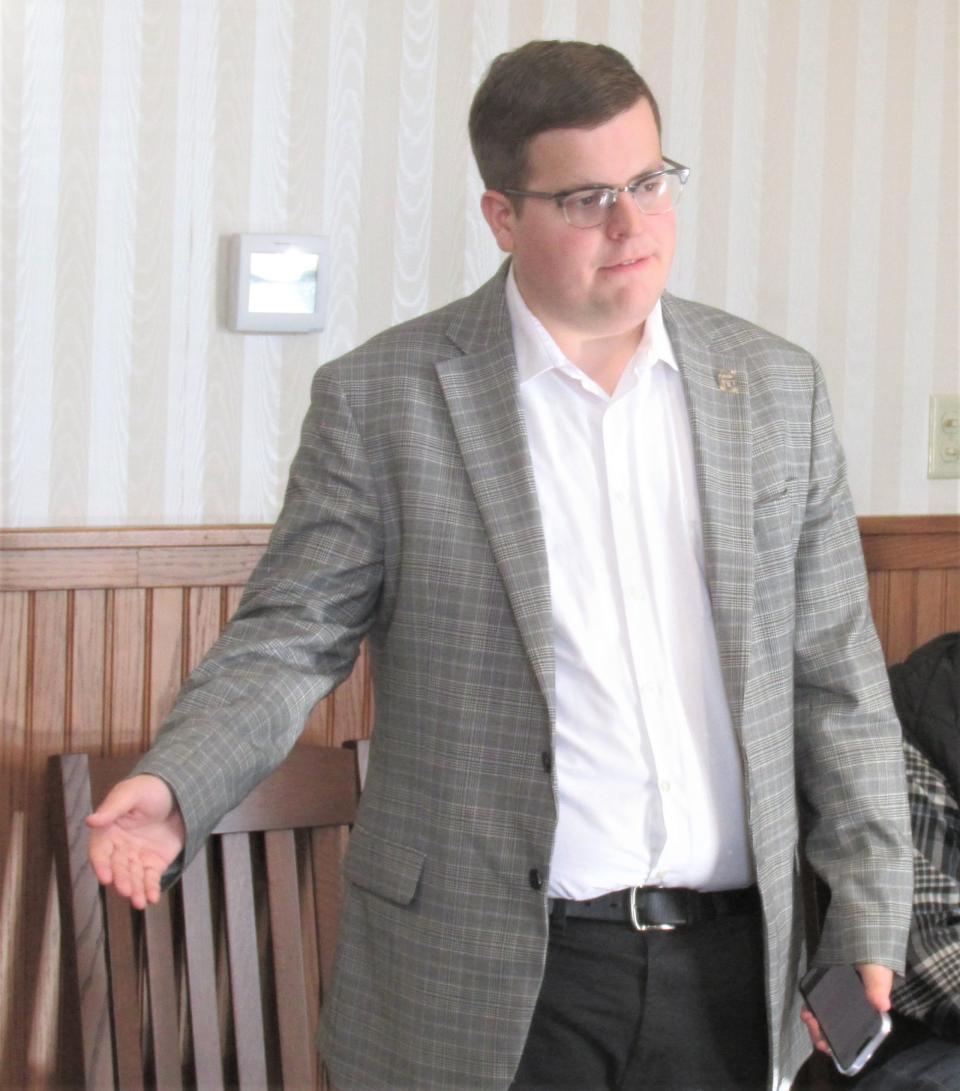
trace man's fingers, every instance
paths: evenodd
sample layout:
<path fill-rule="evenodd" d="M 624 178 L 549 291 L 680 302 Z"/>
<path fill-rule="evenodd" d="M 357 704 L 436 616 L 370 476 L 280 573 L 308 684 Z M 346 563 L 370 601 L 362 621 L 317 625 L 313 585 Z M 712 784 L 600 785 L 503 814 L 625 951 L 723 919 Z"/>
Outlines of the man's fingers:
<path fill-rule="evenodd" d="M 155 868 L 146 868 L 144 874 L 144 890 L 147 902 L 150 904 L 158 904 L 161 891 L 160 874 Z"/>
<path fill-rule="evenodd" d="M 893 971 L 886 967 L 875 964 L 861 964 L 856 967 L 863 982 L 865 992 L 869 1001 L 875 1009 L 883 1013 L 891 1009 L 891 994 L 893 983 Z"/>
<path fill-rule="evenodd" d="M 144 878 L 145 869 L 137 854 L 133 851 L 118 847 L 114 849 L 113 864 L 113 884 L 118 894 L 129 899 L 134 907 L 142 910 L 146 904 L 146 896 Z"/>
<path fill-rule="evenodd" d="M 808 1009 L 803 1008 L 801 1012 L 801 1018 L 807 1029 L 812 1043 L 817 1050 L 829 1054 L 830 1049 L 817 1020 Z"/>
<path fill-rule="evenodd" d="M 107 856 L 96 855 L 91 851 L 90 858 L 97 880 L 103 885 L 110 885 L 114 880 L 114 874 L 111 857 Z"/>

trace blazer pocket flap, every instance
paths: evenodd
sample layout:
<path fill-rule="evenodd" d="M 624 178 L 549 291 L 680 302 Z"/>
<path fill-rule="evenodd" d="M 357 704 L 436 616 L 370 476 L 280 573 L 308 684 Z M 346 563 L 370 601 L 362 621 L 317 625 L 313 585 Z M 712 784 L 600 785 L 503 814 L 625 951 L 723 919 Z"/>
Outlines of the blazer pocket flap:
<path fill-rule="evenodd" d="M 410 903 L 415 893 L 425 858 L 423 852 L 383 838 L 356 824 L 351 832 L 343 866 L 344 875 L 356 886 L 397 904 L 405 905 Z"/>

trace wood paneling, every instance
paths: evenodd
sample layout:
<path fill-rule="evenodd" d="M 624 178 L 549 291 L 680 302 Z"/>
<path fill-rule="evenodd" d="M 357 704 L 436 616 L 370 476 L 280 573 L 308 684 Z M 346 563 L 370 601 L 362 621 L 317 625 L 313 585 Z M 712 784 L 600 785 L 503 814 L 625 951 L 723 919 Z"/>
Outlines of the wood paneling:
<path fill-rule="evenodd" d="M 0 878 L 0 1071 L 4 1085 L 53 1086 L 57 1079 L 57 1041 L 70 1031 L 70 1019 L 59 1019 L 57 965 L 59 925 L 52 889 L 51 853 L 46 834 L 44 773 L 47 755 L 58 752 L 125 753 L 143 749 L 152 740 L 182 681 L 236 608 L 243 586 L 268 540 L 269 527 L 234 527 L 16 531 L 0 532 Z M 960 626 L 960 516 L 871 518 L 861 520 L 873 610 L 888 662 L 897 661 L 929 637 Z M 350 679 L 313 710 L 305 729 L 306 739 L 329 745 L 369 734 L 373 700 L 363 653 Z"/>
<path fill-rule="evenodd" d="M 869 576 L 871 607 L 888 664 L 899 662 L 915 648 L 943 632 L 960 630 L 960 516 L 929 516 L 925 517 L 877 517 L 860 519 L 860 526 Z"/>
<path fill-rule="evenodd" d="M 58 919 L 53 890 L 45 807 L 45 765 L 48 754 L 75 751 L 105 754 L 138 752 L 148 746 L 188 672 L 198 662 L 235 609 L 244 585 L 267 542 L 269 527 L 0 532 L 0 871 L 3 881 L 0 916 L 0 1086 L 53 1086 L 57 1079 L 57 1035 L 69 1032 L 69 1020 L 58 1019 Z M 351 677 L 312 712 L 304 732 L 307 740 L 330 745 L 368 734 L 373 702 L 363 656 Z"/>

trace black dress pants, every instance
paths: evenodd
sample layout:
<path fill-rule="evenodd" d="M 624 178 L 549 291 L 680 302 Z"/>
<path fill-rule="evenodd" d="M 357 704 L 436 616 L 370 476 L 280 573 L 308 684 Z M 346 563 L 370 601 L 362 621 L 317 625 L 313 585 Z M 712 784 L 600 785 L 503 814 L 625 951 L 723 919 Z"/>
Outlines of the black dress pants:
<path fill-rule="evenodd" d="M 760 917 L 759 913 L 723 918 L 671 932 L 635 932 L 626 924 L 574 919 L 552 923 L 545 975 L 525 1049 L 511 1091 L 562 1089 L 581 1091 L 720 1091 L 762 1091 L 767 1085 L 768 1050 L 764 994 L 764 964 Z"/>

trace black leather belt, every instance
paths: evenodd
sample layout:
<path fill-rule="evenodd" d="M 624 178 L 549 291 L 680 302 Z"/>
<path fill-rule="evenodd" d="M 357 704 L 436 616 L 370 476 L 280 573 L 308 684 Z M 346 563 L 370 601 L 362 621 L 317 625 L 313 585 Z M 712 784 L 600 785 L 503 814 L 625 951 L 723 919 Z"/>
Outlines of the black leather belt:
<path fill-rule="evenodd" d="M 722 916 L 746 915 L 760 912 L 760 900 L 756 885 L 746 888 L 727 891 L 702 892 L 681 888 L 633 887 L 583 901 L 553 898 L 549 900 L 551 919 L 558 923 L 568 918 L 625 923 L 630 925 L 637 931 L 669 931 L 709 921 Z"/>

